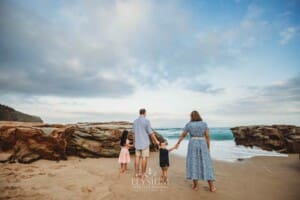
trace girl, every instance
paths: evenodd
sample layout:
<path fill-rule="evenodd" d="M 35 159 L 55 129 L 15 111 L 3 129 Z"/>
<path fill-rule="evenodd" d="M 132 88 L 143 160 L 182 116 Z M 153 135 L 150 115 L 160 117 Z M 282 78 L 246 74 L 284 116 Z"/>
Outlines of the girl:
<path fill-rule="evenodd" d="M 130 161 L 130 156 L 128 148 L 133 147 L 133 145 L 130 145 L 130 141 L 128 139 L 128 131 L 126 130 L 124 130 L 122 134 L 120 142 L 121 150 L 120 152 L 118 161 L 121 165 L 121 173 L 124 173 L 127 169 L 127 165 Z"/>
<path fill-rule="evenodd" d="M 159 154 L 160 166 L 162 171 L 161 180 L 159 180 L 163 183 L 167 183 L 167 172 L 169 165 L 169 152 L 170 152 L 175 149 L 176 149 L 176 146 L 172 147 L 173 148 L 168 149 L 165 147 L 169 144 L 166 141 L 161 143 L 160 143 L 159 147 L 160 149 Z"/>

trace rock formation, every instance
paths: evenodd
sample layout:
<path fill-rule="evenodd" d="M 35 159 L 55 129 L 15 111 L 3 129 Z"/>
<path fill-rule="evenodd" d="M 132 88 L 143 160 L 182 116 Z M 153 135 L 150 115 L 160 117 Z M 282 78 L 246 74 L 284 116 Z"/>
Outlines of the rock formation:
<path fill-rule="evenodd" d="M 82 123 L 66 125 L 53 124 L 33 123 L 7 122 L 0 122 L 0 162 L 12 162 L 29 163 L 39 159 L 58 160 L 67 159 L 67 156 L 73 155 L 85 158 L 88 157 L 117 157 L 120 150 L 120 138 L 123 130 L 130 130 L 129 138 L 132 142 L 133 137 L 131 129 L 132 124 L 127 122 L 90 123 Z M 155 133 L 159 141 L 163 141 L 164 139 L 160 134 Z M 150 147 L 151 151 L 156 151 L 155 146 L 152 141 Z M 134 148 L 129 150 L 134 153 Z"/>
<path fill-rule="evenodd" d="M 235 138 L 236 145 L 242 145 L 251 147 L 256 146 L 261 148 L 265 150 L 274 150 L 281 153 L 300 153 L 300 127 L 296 126 L 288 125 L 273 125 L 269 126 L 243 126 L 231 128 L 232 131 Z"/>
<path fill-rule="evenodd" d="M 29 122 L 43 122 L 41 118 L 39 117 L 26 114 L 23 113 L 15 110 L 14 109 L 7 106 L 3 105 L 0 104 L 0 121 L 12 121 Z"/>

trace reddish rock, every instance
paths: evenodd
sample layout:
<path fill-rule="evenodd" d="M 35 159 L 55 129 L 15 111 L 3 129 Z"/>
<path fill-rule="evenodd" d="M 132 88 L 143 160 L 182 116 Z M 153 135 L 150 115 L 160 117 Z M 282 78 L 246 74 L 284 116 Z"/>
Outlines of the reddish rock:
<path fill-rule="evenodd" d="M 82 123 L 71 125 L 48 124 L 36 123 L 4 122 L 0 122 L 0 154 L 4 155 L 6 156 L 0 156 L 0 162 L 12 162 L 29 163 L 39 159 L 58 160 L 67 159 L 67 155 L 72 155 L 86 158 L 87 157 L 116 157 L 119 155 L 120 147 L 120 138 L 123 130 L 127 130 L 130 132 L 129 137 L 132 143 L 133 136 L 131 130 L 133 124 L 126 122 L 92 123 Z M 150 149 L 153 151 L 157 150 L 155 145 L 151 141 Z M 155 133 L 159 141 L 163 141 L 164 139 L 160 134 Z M 134 147 L 129 151 L 134 153 Z"/>

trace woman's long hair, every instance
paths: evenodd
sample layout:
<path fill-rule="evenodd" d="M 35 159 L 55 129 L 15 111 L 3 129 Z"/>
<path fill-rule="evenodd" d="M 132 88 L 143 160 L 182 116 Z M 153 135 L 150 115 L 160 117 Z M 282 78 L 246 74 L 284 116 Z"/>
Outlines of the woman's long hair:
<path fill-rule="evenodd" d="M 120 142 L 120 146 L 122 146 L 122 147 L 126 145 L 126 141 L 128 136 L 128 131 L 126 130 L 124 130 L 122 134 Z"/>
<path fill-rule="evenodd" d="M 191 121 L 202 121 L 202 119 L 199 113 L 197 112 L 199 111 L 192 111 L 190 115 L 191 117 Z"/>

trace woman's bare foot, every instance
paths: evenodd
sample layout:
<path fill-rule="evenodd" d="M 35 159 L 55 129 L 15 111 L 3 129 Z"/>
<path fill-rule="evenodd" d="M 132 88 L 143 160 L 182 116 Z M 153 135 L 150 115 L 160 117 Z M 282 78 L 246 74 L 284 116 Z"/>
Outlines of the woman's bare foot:
<path fill-rule="evenodd" d="M 193 185 L 192 189 L 195 191 L 198 191 L 199 190 L 198 185 L 198 180 L 193 180 Z"/>
<path fill-rule="evenodd" d="M 211 192 L 215 192 L 216 191 L 216 187 L 214 186 L 213 181 L 209 180 L 208 182 L 209 186 Z"/>
<path fill-rule="evenodd" d="M 213 185 L 210 189 L 210 192 L 215 192 L 216 191 L 216 187 L 214 186 Z"/>
<path fill-rule="evenodd" d="M 193 185 L 192 189 L 195 191 L 198 191 L 199 190 L 198 185 Z"/>

